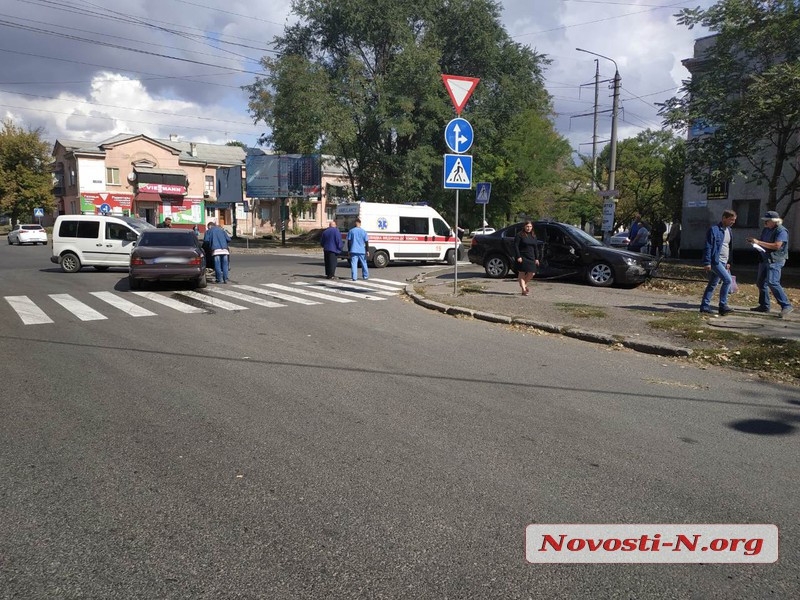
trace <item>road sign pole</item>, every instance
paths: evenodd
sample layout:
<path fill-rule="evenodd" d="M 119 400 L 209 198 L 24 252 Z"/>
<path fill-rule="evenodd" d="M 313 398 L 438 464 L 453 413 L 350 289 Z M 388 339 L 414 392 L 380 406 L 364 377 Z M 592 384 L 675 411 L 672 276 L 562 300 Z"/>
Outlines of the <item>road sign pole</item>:
<path fill-rule="evenodd" d="M 459 190 L 456 188 L 455 209 L 455 221 L 453 231 L 455 239 L 454 244 L 454 295 L 457 295 L 458 291 L 458 251 L 459 239 L 458 235 L 459 209 Z"/>
<path fill-rule="evenodd" d="M 486 205 L 485 202 L 482 206 L 483 210 L 482 224 L 481 227 L 485 227 L 487 226 L 486 221 Z"/>

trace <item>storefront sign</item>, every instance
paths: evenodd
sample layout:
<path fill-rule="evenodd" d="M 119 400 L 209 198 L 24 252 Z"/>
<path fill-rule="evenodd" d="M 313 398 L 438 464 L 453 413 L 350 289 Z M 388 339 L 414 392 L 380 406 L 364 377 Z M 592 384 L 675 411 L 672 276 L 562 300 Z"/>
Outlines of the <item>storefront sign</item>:
<path fill-rule="evenodd" d="M 185 195 L 188 189 L 184 186 L 166 184 L 142 183 L 138 185 L 138 192 L 146 192 L 169 195 Z"/>
<path fill-rule="evenodd" d="M 203 224 L 204 207 L 204 200 L 201 198 L 170 198 L 163 200 L 161 207 L 162 216 L 159 220 L 161 223 L 166 216 L 171 218 L 173 225 L 186 224 L 195 225 L 199 225 Z"/>
<path fill-rule="evenodd" d="M 85 192 L 80 195 L 81 209 L 82 213 L 94 212 L 99 214 L 101 205 L 108 205 L 111 213 L 121 214 L 125 211 L 130 211 L 132 206 L 133 195 L 125 193 L 93 193 Z"/>

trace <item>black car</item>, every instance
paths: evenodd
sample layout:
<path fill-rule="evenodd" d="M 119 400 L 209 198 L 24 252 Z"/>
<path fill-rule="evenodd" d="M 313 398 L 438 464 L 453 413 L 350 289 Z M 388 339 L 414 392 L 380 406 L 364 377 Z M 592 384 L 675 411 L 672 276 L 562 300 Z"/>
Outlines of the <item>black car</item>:
<path fill-rule="evenodd" d="M 641 284 L 653 274 L 657 264 L 656 258 L 648 255 L 609 247 L 577 227 L 562 223 L 547 221 L 536 221 L 534 225 L 534 232 L 541 246 L 542 263 L 537 277 L 546 278 L 569 277 L 579 277 L 591 285 L 604 287 L 614 285 L 635 286 Z M 474 237 L 468 255 L 470 262 L 484 267 L 487 276 L 491 278 L 503 278 L 511 271 L 517 272 L 514 257 L 514 239 L 525 223 L 517 223 L 490 234 Z"/>
<path fill-rule="evenodd" d="M 192 230 L 185 229 L 153 228 L 142 232 L 130 256 L 129 282 L 131 290 L 138 290 L 144 281 L 190 281 L 195 287 L 204 288 L 208 285 L 205 272 L 206 261 L 204 252 L 197 238 Z"/>

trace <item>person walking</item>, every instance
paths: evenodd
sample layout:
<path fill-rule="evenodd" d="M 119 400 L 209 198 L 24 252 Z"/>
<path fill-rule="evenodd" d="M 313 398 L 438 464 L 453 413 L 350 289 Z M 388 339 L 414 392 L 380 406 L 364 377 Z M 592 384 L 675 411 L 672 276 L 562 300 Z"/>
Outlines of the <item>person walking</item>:
<path fill-rule="evenodd" d="M 664 253 L 664 248 L 665 236 L 667 229 L 666 223 L 662 220 L 658 219 L 654 222 L 650 244 L 652 256 L 661 257 Z"/>
<path fill-rule="evenodd" d="M 343 246 L 342 237 L 336 225 L 335 221 L 330 221 L 327 228 L 323 232 L 320 239 L 320 243 L 323 248 L 326 279 L 334 279 L 339 255 L 342 251 Z"/>
<path fill-rule="evenodd" d="M 361 221 L 359 217 L 355 221 L 355 226 L 348 231 L 347 238 L 351 269 L 351 280 L 355 282 L 358 278 L 358 264 L 361 263 L 362 275 L 364 280 L 368 280 L 369 274 L 366 257 L 368 249 L 368 235 L 366 231 L 361 228 Z"/>
<path fill-rule="evenodd" d="M 223 227 L 216 226 L 214 222 L 210 222 L 206 231 L 204 240 L 207 244 L 214 261 L 215 282 L 219 284 L 225 284 L 229 283 L 228 277 L 229 255 L 230 253 L 228 244 L 231 239 L 229 235 Z"/>
<path fill-rule="evenodd" d="M 522 295 L 525 296 L 529 295 L 528 283 L 534 276 L 539 265 L 538 253 L 539 247 L 533 228 L 533 221 L 525 221 L 524 225 L 515 238 L 514 248 L 518 274 L 518 280 L 521 290 Z"/>
<path fill-rule="evenodd" d="M 782 219 L 777 211 L 768 211 L 763 218 L 765 225 L 758 239 L 752 238 L 747 238 L 747 242 L 752 244 L 759 252 L 760 259 L 756 284 L 759 290 L 759 303 L 757 307 L 751 308 L 751 311 L 767 313 L 770 311 L 770 290 L 781 307 L 780 318 L 784 318 L 794 310 L 780 282 L 782 269 L 788 256 L 788 231 L 782 224 Z"/>
<path fill-rule="evenodd" d="M 734 211 L 726 209 L 722 214 L 721 221 L 717 224 L 713 225 L 707 230 L 705 248 L 702 263 L 704 269 L 709 275 L 709 281 L 701 300 L 700 313 L 705 314 L 717 314 L 709 307 L 714 292 L 718 284 L 722 283 L 719 294 L 719 315 L 724 316 L 734 311 L 728 306 L 727 301 L 732 281 L 730 270 L 730 250 L 732 246 L 732 236 L 731 227 L 735 223 L 737 216 Z"/>

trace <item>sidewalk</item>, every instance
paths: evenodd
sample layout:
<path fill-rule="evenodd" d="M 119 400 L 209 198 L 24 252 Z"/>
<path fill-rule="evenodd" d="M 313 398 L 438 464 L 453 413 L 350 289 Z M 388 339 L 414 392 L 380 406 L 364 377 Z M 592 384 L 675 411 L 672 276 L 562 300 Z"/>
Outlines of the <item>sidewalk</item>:
<path fill-rule="evenodd" d="M 577 282 L 562 280 L 555 281 L 535 280 L 530 283 L 530 296 L 522 296 L 516 279 L 488 279 L 480 267 L 460 263 L 458 270 L 459 294 L 454 293 L 452 266 L 417 278 L 416 282 L 407 286 L 407 293 L 420 305 L 449 314 L 466 316 L 498 323 L 516 324 L 607 345 L 619 345 L 643 352 L 667 356 L 690 356 L 693 351 L 681 336 L 666 331 L 653 329 L 649 323 L 664 315 L 682 311 L 697 313 L 699 309 L 699 298 L 657 293 L 641 289 L 597 288 Z M 701 326 L 768 338 L 800 340 L 800 309 L 785 319 L 779 319 L 775 306 L 771 314 L 751 313 L 748 306 L 738 306 L 733 295 L 730 303 L 735 312 L 725 317 L 700 318 Z"/>

